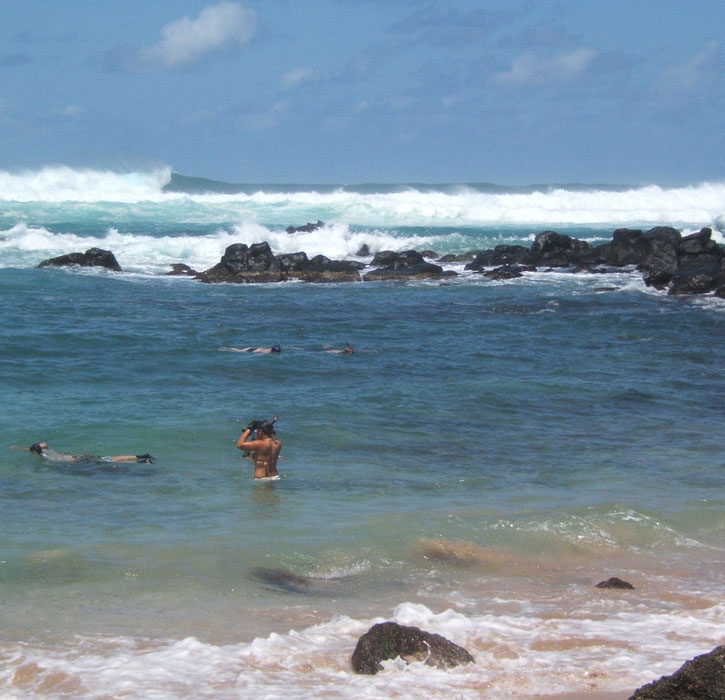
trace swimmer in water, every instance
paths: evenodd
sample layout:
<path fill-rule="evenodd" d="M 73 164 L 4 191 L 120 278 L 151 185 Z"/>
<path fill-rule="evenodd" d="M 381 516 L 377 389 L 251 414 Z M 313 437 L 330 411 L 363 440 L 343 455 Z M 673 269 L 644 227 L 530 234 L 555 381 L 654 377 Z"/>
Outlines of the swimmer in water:
<path fill-rule="evenodd" d="M 281 441 L 275 438 L 274 420 L 272 421 L 252 421 L 239 438 L 236 445 L 241 450 L 252 453 L 254 461 L 254 478 L 258 479 L 274 477 L 278 477 L 277 464 L 282 445 Z"/>
<path fill-rule="evenodd" d="M 69 454 L 61 454 L 51 449 L 46 442 L 37 442 L 30 446 L 29 451 L 38 455 L 50 461 L 57 462 L 74 462 L 87 461 L 110 462 L 130 462 L 153 463 L 154 459 L 150 454 L 134 455 L 122 455 L 103 457 L 90 454 L 75 455 Z"/>
<path fill-rule="evenodd" d="M 354 354 L 354 350 L 349 343 L 345 343 L 344 349 L 327 349 L 324 351 L 333 354 L 339 354 L 350 355 Z"/>
<path fill-rule="evenodd" d="M 268 348 L 264 347 L 256 347 L 252 346 L 243 348 L 229 347 L 224 347 L 218 348 L 222 351 L 226 351 L 244 353 L 255 353 L 264 354 L 281 353 L 281 345 L 278 343 Z"/>

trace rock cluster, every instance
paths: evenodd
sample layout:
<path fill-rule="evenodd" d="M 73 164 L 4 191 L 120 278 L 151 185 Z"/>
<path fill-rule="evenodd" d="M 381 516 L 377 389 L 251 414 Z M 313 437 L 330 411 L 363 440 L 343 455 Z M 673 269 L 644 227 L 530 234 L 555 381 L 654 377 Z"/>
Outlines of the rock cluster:
<path fill-rule="evenodd" d="M 495 266 L 507 276 L 515 276 L 534 267 L 587 269 L 595 272 L 602 268 L 619 268 L 633 266 L 642 273 L 645 283 L 660 290 L 667 290 L 669 294 L 694 294 L 715 292 L 719 296 L 725 297 L 725 249 L 713 241 L 711 228 L 704 228 L 696 233 L 684 237 L 676 229 L 668 227 L 655 227 L 645 232 L 631 229 L 616 229 L 610 242 L 596 246 L 553 231 L 546 231 L 537 235 L 531 247 L 502 245 L 493 249 L 479 252 L 466 266 L 467 270 L 484 271 L 484 268 Z"/>
<path fill-rule="evenodd" d="M 553 231 L 539 233 L 530 247 L 515 245 L 500 245 L 491 250 L 473 251 L 463 255 L 439 258 L 437 263 L 465 262 L 465 270 L 482 274 L 491 279 L 512 279 L 534 270 L 567 269 L 576 271 L 607 272 L 631 267 L 640 271 L 646 284 L 670 294 L 697 294 L 712 293 L 725 299 L 725 248 L 712 240 L 712 231 L 708 227 L 686 237 L 671 227 L 656 227 L 646 231 L 627 229 L 615 229 L 611 241 L 597 246 Z M 191 276 L 204 282 L 257 283 L 297 280 L 309 282 L 350 282 L 389 280 L 442 279 L 454 277 L 458 274 L 426 259 L 436 255 L 431 251 L 383 251 L 375 254 L 369 266 L 360 261 L 332 260 L 320 254 L 310 259 L 304 252 L 275 255 L 267 242 L 250 245 L 239 243 L 228 246 L 219 262 L 208 270 L 198 272 L 182 264 L 173 265 L 170 274 Z M 122 270 L 111 252 L 93 248 L 83 253 L 74 253 L 44 261 L 38 266 L 59 265 L 97 265 L 118 271 Z M 317 229 L 325 225 L 319 222 L 295 228 L 293 232 Z"/>

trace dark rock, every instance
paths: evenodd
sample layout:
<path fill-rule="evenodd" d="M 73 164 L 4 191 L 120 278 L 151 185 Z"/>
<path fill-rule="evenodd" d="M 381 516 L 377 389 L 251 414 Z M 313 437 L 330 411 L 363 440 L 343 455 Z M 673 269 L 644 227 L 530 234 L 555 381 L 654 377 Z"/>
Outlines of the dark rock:
<path fill-rule="evenodd" d="M 291 272 L 290 276 L 301 281 L 312 282 L 343 282 L 352 281 L 357 282 L 361 281 L 360 272 L 365 266 L 364 264 L 356 261 L 344 261 L 332 260 L 322 255 L 317 255 L 310 260 L 308 265 L 303 269 Z"/>
<path fill-rule="evenodd" d="M 277 259 L 282 270 L 287 272 L 294 271 L 300 271 L 306 269 L 311 265 L 305 252 L 300 252 L 296 253 L 279 255 Z"/>
<path fill-rule="evenodd" d="M 669 294 L 697 294 L 713 292 L 725 284 L 725 250 L 711 239 L 711 229 L 705 227 L 699 232 L 683 238 L 677 246 L 677 266 L 671 277 L 672 281 L 669 290 Z"/>
<path fill-rule="evenodd" d="M 84 267 L 102 267 L 114 271 L 121 272 L 122 270 L 113 253 L 109 251 L 94 247 L 82 253 L 73 253 L 45 260 L 38 264 L 38 268 L 49 266 L 69 266 L 76 265 Z"/>
<path fill-rule="evenodd" d="M 547 265 L 555 267 L 563 267 L 575 264 L 582 255 L 590 251 L 591 247 L 589 243 L 552 231 L 545 231 L 537 235 L 531 249 L 531 263 L 537 265 Z"/>
<path fill-rule="evenodd" d="M 714 293 L 715 296 L 719 298 L 725 299 L 725 286 L 718 288 Z"/>
<path fill-rule="evenodd" d="M 508 265 L 520 264 L 521 265 L 528 265 L 532 262 L 533 258 L 531 250 L 519 245 L 498 245 L 492 250 L 487 250 L 478 252 L 472 261 L 465 266 L 465 270 L 480 270 L 484 267 Z"/>
<path fill-rule="evenodd" d="M 185 264 L 178 263 L 171 265 L 172 270 L 166 273 L 169 276 L 198 276 L 200 273 Z"/>
<path fill-rule="evenodd" d="M 523 272 L 528 271 L 534 271 L 537 269 L 533 266 L 511 265 L 505 265 L 483 273 L 485 277 L 495 280 L 502 280 L 519 278 L 523 276 Z"/>
<path fill-rule="evenodd" d="M 290 277 L 304 282 L 319 283 L 361 282 L 362 280 L 359 271 L 351 272 L 328 270 L 308 269 L 291 273 Z"/>
<path fill-rule="evenodd" d="M 430 250 L 425 250 L 421 252 L 422 257 L 426 259 L 437 259 L 440 257 L 438 253 L 434 251 Z"/>
<path fill-rule="evenodd" d="M 310 232 L 314 231 L 325 226 L 325 223 L 319 220 L 315 223 L 309 223 L 309 222 L 304 225 L 296 227 L 290 226 L 285 229 L 288 234 Z"/>
<path fill-rule="evenodd" d="M 346 261 L 332 260 L 322 255 L 318 255 L 311 259 L 309 266 L 311 270 L 321 271 L 336 272 L 352 273 L 356 274 L 366 266 L 364 264 L 356 261 Z"/>
<path fill-rule="evenodd" d="M 384 267 L 391 269 L 396 269 L 410 265 L 424 262 L 423 257 L 415 251 L 410 250 L 400 253 L 394 251 L 386 250 L 375 254 L 371 263 L 372 266 Z"/>
<path fill-rule="evenodd" d="M 370 256 L 370 250 L 368 244 L 363 244 L 359 249 L 356 254 L 357 257 L 366 257 Z"/>
<path fill-rule="evenodd" d="M 623 229 L 618 229 L 614 231 L 612 241 L 610 245 L 610 263 L 617 266 L 637 265 L 643 262 L 646 257 L 651 251 L 652 247 L 650 241 L 641 230 Z"/>
<path fill-rule="evenodd" d="M 202 282 L 231 282 L 236 283 L 259 282 L 278 282 L 287 279 L 287 274 L 282 270 L 279 260 L 274 256 L 268 243 L 264 242 L 250 246 L 243 244 L 233 244 L 227 247 L 219 263 L 213 267 L 201 273 L 198 277 Z"/>
<path fill-rule="evenodd" d="M 456 276 L 456 272 L 450 271 L 444 272 L 441 266 L 426 262 L 420 253 L 411 250 L 398 253 L 391 251 L 382 251 L 375 255 L 371 264 L 381 266 L 364 275 L 365 281 L 377 281 L 401 279 L 424 279 L 434 277 L 445 277 Z"/>
<path fill-rule="evenodd" d="M 467 263 L 473 261 L 476 257 L 481 251 L 470 251 L 460 254 L 447 254 L 439 258 L 438 261 L 440 263 L 449 263 L 453 262 L 458 263 Z"/>
<path fill-rule="evenodd" d="M 623 580 L 616 577 L 612 577 L 607 580 L 599 583 L 594 587 L 601 588 L 626 589 L 634 589 L 633 585 Z"/>
<path fill-rule="evenodd" d="M 670 283 L 678 265 L 677 248 L 675 242 L 663 238 L 652 240 L 650 251 L 639 265 L 637 269 L 643 272 L 643 278 L 647 286 L 653 286 L 658 289 L 664 289 Z"/>
<path fill-rule="evenodd" d="M 453 277 L 457 276 L 456 271 L 444 271 L 442 267 L 430 263 L 426 264 L 424 264 L 397 269 L 388 269 L 384 268 L 376 269 L 364 275 L 363 279 L 366 281 L 385 281 L 409 279 L 423 279 Z"/>
<path fill-rule="evenodd" d="M 695 255 L 708 252 L 711 252 L 717 248 L 717 244 L 711 240 L 711 236 L 712 232 L 710 228 L 706 227 L 698 232 L 681 238 L 677 246 L 678 255 Z"/>
<path fill-rule="evenodd" d="M 402 657 L 406 662 L 420 661 L 440 669 L 448 669 L 462 664 L 473 663 L 474 659 L 468 651 L 439 635 L 426 632 L 414 627 L 402 626 L 393 622 L 375 624 L 369 631 L 360 637 L 352 656 L 352 666 L 357 673 L 373 675 L 382 669 L 381 661 Z"/>
<path fill-rule="evenodd" d="M 587 249 L 579 252 L 576 258 L 577 264 L 586 267 L 590 267 L 602 265 L 615 265 L 612 261 L 612 242 L 595 246 L 591 246 Z"/>
<path fill-rule="evenodd" d="M 646 239 L 653 240 L 658 240 L 669 241 L 670 243 L 677 244 L 682 238 L 680 231 L 671 227 L 659 226 L 649 230 L 644 234 Z"/>
<path fill-rule="evenodd" d="M 719 646 L 710 652 L 696 657 L 688 661 L 673 674 L 669 676 L 665 676 L 636 690 L 629 700 L 725 700 L 725 646 Z"/>

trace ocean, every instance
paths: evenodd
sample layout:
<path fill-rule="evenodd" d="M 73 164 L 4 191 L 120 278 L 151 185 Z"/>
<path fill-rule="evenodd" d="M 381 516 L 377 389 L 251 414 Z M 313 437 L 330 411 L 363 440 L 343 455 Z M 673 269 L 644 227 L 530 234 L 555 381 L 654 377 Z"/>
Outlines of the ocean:
<path fill-rule="evenodd" d="M 493 281 L 451 262 L 456 278 L 411 282 L 212 284 L 166 274 L 176 262 L 202 271 L 217 263 L 228 244 L 268 242 L 276 254 L 296 252 L 370 262 L 360 251 L 417 249 L 456 254 L 507 244 L 530 245 L 539 232 L 552 229 L 596 244 L 610 240 L 614 229 L 670 225 L 688 234 L 709 225 L 717 242 L 725 243 L 725 182 L 678 187 L 581 185 L 238 185 L 176 175 L 168 168 L 122 173 L 56 168 L 0 175 L 0 346 L 3 448 L 0 452 L 0 619 L 0 697 L 109 699 L 370 698 L 529 699 L 548 694 L 628 693 L 725 641 L 725 431 L 723 427 L 725 301 L 711 296 L 672 297 L 645 286 L 635 269 L 612 273 L 532 272 L 517 280 Z M 476 663 L 447 671 L 391 659 L 376 676 L 356 676 L 349 661 L 359 636 L 384 619 L 438 633 L 471 651 Z M 257 483 L 235 442 L 248 421 L 275 416 L 282 445 L 279 482 Z M 93 247 L 112 250 L 124 272 L 96 268 L 36 268 L 44 259 Z M 105 455 L 152 453 L 155 463 L 52 462 L 20 449 L 44 440 L 61 453 Z M 281 354 L 234 353 L 222 348 L 277 344 Z M 596 588 L 613 575 L 630 582 L 633 591 Z M 284 229 L 322 220 L 326 226 L 290 236 Z M 352 356 L 328 352 L 347 343 L 356 349 Z"/>

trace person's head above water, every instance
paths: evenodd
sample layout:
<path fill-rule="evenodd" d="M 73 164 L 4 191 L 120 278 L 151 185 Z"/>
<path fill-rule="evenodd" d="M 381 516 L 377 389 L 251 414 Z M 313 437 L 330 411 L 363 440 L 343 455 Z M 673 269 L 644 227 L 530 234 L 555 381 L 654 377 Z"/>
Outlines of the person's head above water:
<path fill-rule="evenodd" d="M 41 442 L 37 442 L 39 443 L 35 443 L 29 447 L 29 451 L 37 454 L 42 455 L 44 450 L 48 447 L 47 443 Z"/>
<path fill-rule="evenodd" d="M 278 343 L 270 347 L 271 352 L 276 353 L 281 353 L 281 345 Z"/>
<path fill-rule="evenodd" d="M 264 421 L 258 425 L 258 431 L 264 432 L 263 433 L 271 438 L 275 434 L 274 423 L 271 421 Z"/>

